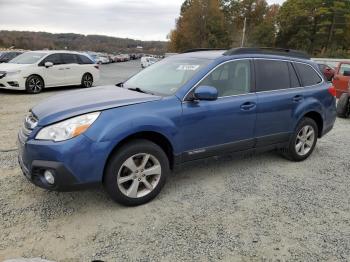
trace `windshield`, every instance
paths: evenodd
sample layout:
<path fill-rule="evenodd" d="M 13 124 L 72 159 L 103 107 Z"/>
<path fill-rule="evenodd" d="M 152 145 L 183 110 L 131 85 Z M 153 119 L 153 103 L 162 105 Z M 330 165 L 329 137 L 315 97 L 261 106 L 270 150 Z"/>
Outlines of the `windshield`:
<path fill-rule="evenodd" d="M 161 61 L 156 63 L 137 74 L 124 83 L 124 88 L 138 88 L 145 92 L 157 94 L 166 96 L 174 94 L 177 90 L 190 80 L 196 73 L 211 62 L 211 60 L 203 59 L 191 58 L 187 58 L 177 59 L 171 58 L 169 59 L 165 59 Z"/>
<path fill-rule="evenodd" d="M 28 52 L 20 55 L 9 61 L 9 63 L 16 64 L 33 64 L 37 62 L 43 57 L 47 54 L 46 53 Z"/>

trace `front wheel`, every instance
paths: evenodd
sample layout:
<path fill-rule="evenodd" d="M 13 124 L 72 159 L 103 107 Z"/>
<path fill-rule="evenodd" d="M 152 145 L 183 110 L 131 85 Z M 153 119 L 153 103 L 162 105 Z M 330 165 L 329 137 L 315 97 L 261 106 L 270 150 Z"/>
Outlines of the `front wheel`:
<path fill-rule="evenodd" d="M 129 206 L 134 206 L 143 204 L 151 200 L 158 195 L 165 183 L 167 175 L 170 171 L 168 158 L 162 149 L 157 145 L 147 140 L 143 140 L 135 140 L 126 144 L 113 154 L 108 164 L 107 165 L 103 183 L 106 190 L 113 200 L 121 204 Z"/>
<path fill-rule="evenodd" d="M 302 161 L 308 158 L 312 153 L 316 145 L 318 136 L 318 128 L 316 123 L 313 119 L 305 117 L 301 120 L 298 125 L 290 141 L 288 148 L 284 149 L 284 156 L 288 159 L 294 161 Z"/>
<path fill-rule="evenodd" d="M 82 78 L 81 82 L 81 86 L 85 88 L 87 88 L 92 87 L 93 83 L 93 78 L 91 74 L 87 73 L 85 73 Z"/>
<path fill-rule="evenodd" d="M 34 94 L 40 93 L 44 88 L 44 82 L 42 78 L 36 75 L 32 75 L 28 77 L 26 81 L 25 86 L 27 93 Z"/>

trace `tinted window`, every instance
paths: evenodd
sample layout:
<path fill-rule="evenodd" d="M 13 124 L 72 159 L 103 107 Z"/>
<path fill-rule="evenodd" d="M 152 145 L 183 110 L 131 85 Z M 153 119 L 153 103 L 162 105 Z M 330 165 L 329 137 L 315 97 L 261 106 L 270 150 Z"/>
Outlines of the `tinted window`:
<path fill-rule="evenodd" d="M 298 63 L 294 63 L 294 65 L 296 68 L 301 79 L 303 86 L 310 86 L 318 84 L 322 82 L 322 79 L 313 68 L 309 65 Z"/>
<path fill-rule="evenodd" d="M 250 60 L 237 60 L 222 65 L 217 68 L 212 72 L 204 79 L 199 83 L 199 86 L 202 85 L 212 86 L 217 88 L 219 97 L 229 96 L 236 95 L 245 94 L 250 92 L 251 80 Z"/>
<path fill-rule="evenodd" d="M 62 64 L 62 60 L 60 54 L 52 54 L 48 56 L 40 63 L 40 65 L 44 65 L 46 62 L 50 62 L 54 64 L 54 65 L 58 65 Z"/>
<path fill-rule="evenodd" d="M 291 63 L 288 63 L 290 79 L 290 84 L 291 88 L 301 87 L 300 86 L 300 84 L 296 73 L 294 68 L 293 67 Z"/>
<path fill-rule="evenodd" d="M 346 71 L 350 71 L 350 64 L 342 64 L 339 71 L 340 74 L 344 75 L 345 70 Z"/>
<path fill-rule="evenodd" d="M 257 91 L 267 91 L 290 88 L 290 79 L 289 74 L 288 63 L 286 62 L 274 60 L 263 60 L 257 59 L 259 60 L 255 60 L 256 74 L 256 83 Z"/>
<path fill-rule="evenodd" d="M 79 63 L 82 64 L 93 64 L 94 62 L 86 56 L 84 55 L 77 55 L 79 59 Z"/>
<path fill-rule="evenodd" d="M 62 54 L 63 63 L 66 64 L 72 64 L 76 63 L 76 64 L 78 63 L 76 55 L 72 54 Z"/>

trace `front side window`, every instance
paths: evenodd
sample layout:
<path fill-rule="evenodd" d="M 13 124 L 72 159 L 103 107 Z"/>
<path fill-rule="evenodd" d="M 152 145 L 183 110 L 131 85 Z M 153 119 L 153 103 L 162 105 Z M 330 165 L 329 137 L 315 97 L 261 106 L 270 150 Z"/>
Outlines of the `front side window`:
<path fill-rule="evenodd" d="M 295 62 L 294 65 L 297 70 L 302 82 L 303 86 L 311 86 L 316 85 L 322 82 L 322 79 L 313 68 L 309 65 Z"/>
<path fill-rule="evenodd" d="M 46 62 L 50 62 L 54 64 L 52 65 L 60 65 L 62 64 L 62 60 L 60 54 L 52 54 L 48 56 L 39 64 L 42 66 L 44 66 Z"/>
<path fill-rule="evenodd" d="M 286 89 L 290 88 L 290 80 L 288 64 L 287 62 L 276 60 L 269 60 L 259 59 L 255 61 L 256 79 L 256 88 L 258 92 L 265 91 L 270 91 L 275 90 Z"/>
<path fill-rule="evenodd" d="M 31 52 L 27 52 L 18 56 L 11 60 L 10 61 L 9 63 L 14 64 L 34 64 L 36 63 L 46 55 L 46 53 Z"/>
<path fill-rule="evenodd" d="M 224 64 L 220 66 L 213 71 L 200 82 L 197 86 L 210 86 L 215 87 L 218 91 L 218 97 L 221 97 L 237 95 L 246 94 L 250 92 L 251 83 L 251 79 L 250 60 L 236 60 Z"/>
<path fill-rule="evenodd" d="M 168 58 L 154 64 L 132 77 L 124 83 L 124 88 L 138 88 L 145 92 L 168 96 L 173 94 L 180 88 L 190 80 L 195 74 L 203 68 L 207 66 L 212 60 L 205 59 L 191 58 Z"/>

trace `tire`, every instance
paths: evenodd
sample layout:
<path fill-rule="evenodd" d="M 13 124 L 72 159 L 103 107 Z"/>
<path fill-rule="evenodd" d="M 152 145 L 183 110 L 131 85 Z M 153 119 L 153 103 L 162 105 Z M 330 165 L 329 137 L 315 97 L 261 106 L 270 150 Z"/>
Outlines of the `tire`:
<path fill-rule="evenodd" d="M 90 73 L 86 73 L 82 76 L 81 85 L 83 88 L 87 88 L 92 87 L 93 83 L 93 77 Z"/>
<path fill-rule="evenodd" d="M 337 104 L 337 116 L 341 118 L 348 118 L 350 114 L 350 109 L 349 94 L 345 93 L 343 94 L 342 94 Z"/>
<path fill-rule="evenodd" d="M 312 153 L 316 145 L 319 131 L 316 123 L 313 119 L 305 117 L 300 121 L 295 130 L 295 131 L 290 140 L 288 148 L 283 150 L 283 155 L 288 159 L 292 161 L 302 161 L 308 158 Z"/>
<path fill-rule="evenodd" d="M 27 94 L 28 93 L 33 94 L 37 94 L 41 92 L 45 87 L 44 81 L 43 80 L 40 76 L 36 75 L 30 75 L 26 80 L 25 86 Z"/>
<path fill-rule="evenodd" d="M 169 165 L 169 161 L 164 151 L 157 145 L 147 140 L 139 139 L 130 142 L 124 145 L 112 155 L 106 167 L 103 182 L 104 188 L 113 200 L 123 205 L 130 206 L 140 205 L 148 202 L 157 196 L 166 182 L 166 179 L 170 171 Z"/>

